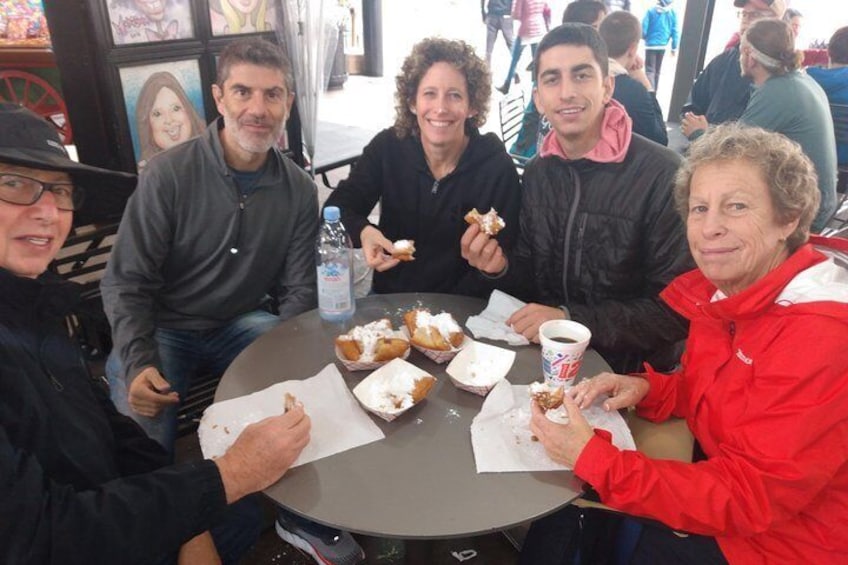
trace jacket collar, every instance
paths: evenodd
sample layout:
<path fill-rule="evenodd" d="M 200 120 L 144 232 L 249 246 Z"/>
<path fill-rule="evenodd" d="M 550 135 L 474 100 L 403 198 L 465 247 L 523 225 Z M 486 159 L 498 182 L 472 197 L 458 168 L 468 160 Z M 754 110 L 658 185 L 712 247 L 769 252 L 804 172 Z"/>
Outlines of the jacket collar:
<path fill-rule="evenodd" d="M 454 175 L 480 160 L 482 156 L 483 142 L 486 138 L 480 134 L 478 128 L 466 128 L 469 139 L 468 143 L 462 153 L 455 169 L 448 176 Z M 411 149 L 409 160 L 419 171 L 427 174 L 431 174 L 425 155 L 422 141 L 419 132 L 408 135 L 408 143 L 407 147 Z M 499 140 L 495 146 L 502 151 L 504 145 Z M 492 151 L 486 151 L 484 155 L 488 156 Z"/>
<path fill-rule="evenodd" d="M 797 285 L 791 285 L 801 274 L 822 263 L 831 260 L 834 253 L 840 256 L 843 261 L 848 258 L 848 240 L 822 238 L 817 236 L 812 236 L 809 242 L 801 247 L 779 266 L 767 274 L 748 288 L 736 295 L 713 302 L 717 287 L 697 269 L 676 278 L 660 295 L 669 305 L 685 317 L 691 320 L 698 318 L 722 319 L 726 320 L 752 318 L 760 315 L 777 302 L 786 306 L 807 301 L 798 299 L 798 292 L 795 293 L 796 298 L 789 303 L 784 292 L 788 288 L 797 290 Z M 845 271 L 841 276 L 848 276 L 848 268 L 834 264 L 835 269 Z M 833 293 L 828 299 L 835 299 L 839 296 Z M 817 302 L 827 299 L 823 295 Z M 844 309 L 848 313 L 848 303 Z"/>
<path fill-rule="evenodd" d="M 224 124 L 223 117 L 219 117 L 208 126 L 202 137 L 207 151 L 211 154 L 212 160 L 216 165 L 220 174 L 225 177 L 231 176 L 230 169 L 224 158 L 224 152 L 220 137 L 220 131 L 224 129 Z M 279 171 L 282 166 L 280 160 L 282 157 L 274 147 L 269 150 L 268 160 L 263 166 L 263 173 L 261 178 L 256 185 L 257 188 L 264 186 L 277 184 L 279 177 Z"/>
<path fill-rule="evenodd" d="M 40 317 L 61 317 L 69 313 L 79 300 L 77 285 L 66 281 L 50 272 L 45 273 L 34 279 L 17 276 L 5 269 L 0 268 L 0 308 L 6 311 L 31 312 Z"/>
<path fill-rule="evenodd" d="M 620 163 L 624 161 L 632 138 L 632 120 L 622 105 L 616 99 L 611 99 L 605 109 L 601 127 L 601 137 L 595 146 L 582 159 L 602 163 Z M 552 129 L 545 137 L 539 152 L 542 158 L 554 156 L 564 160 L 570 160 L 556 138 L 556 131 Z"/>

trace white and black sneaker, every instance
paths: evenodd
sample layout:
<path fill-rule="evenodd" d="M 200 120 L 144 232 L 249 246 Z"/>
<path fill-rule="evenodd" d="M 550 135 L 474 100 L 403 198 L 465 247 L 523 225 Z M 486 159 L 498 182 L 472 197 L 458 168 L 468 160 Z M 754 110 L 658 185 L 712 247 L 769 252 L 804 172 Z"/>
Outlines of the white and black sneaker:
<path fill-rule="evenodd" d="M 316 562 L 322 565 L 356 565 L 365 559 L 365 553 L 349 532 L 336 530 L 323 536 L 312 534 L 293 522 L 287 521 L 281 515 L 275 523 L 275 530 L 281 539 L 311 556 Z"/>

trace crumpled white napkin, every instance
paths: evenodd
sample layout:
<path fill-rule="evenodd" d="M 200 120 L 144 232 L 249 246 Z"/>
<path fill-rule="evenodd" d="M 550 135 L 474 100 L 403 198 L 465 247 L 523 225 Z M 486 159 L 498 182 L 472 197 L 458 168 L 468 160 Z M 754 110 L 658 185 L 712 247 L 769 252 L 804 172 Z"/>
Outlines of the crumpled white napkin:
<path fill-rule="evenodd" d="M 384 438 L 384 434 L 357 402 L 335 365 L 330 363 L 316 375 L 304 380 L 287 380 L 252 394 L 213 404 L 205 410 L 198 429 L 199 441 L 204 458 L 214 458 L 224 454 L 247 425 L 273 415 L 281 414 L 284 409 L 284 397 L 286 392 L 293 394 L 303 405 L 311 420 L 310 441 L 293 464 L 294 467 Z"/>
<path fill-rule="evenodd" d="M 529 341 L 506 324 L 506 320 L 516 311 L 526 305 L 526 303 L 508 294 L 498 290 L 494 290 L 485 309 L 478 316 L 470 316 L 465 323 L 466 327 L 471 331 L 475 338 L 485 338 L 505 341 L 511 345 L 528 345 Z"/>
<path fill-rule="evenodd" d="M 472 445 L 478 473 L 493 472 L 511 472 L 569 470 L 567 466 L 555 462 L 548 457 L 541 443 L 532 440 L 529 426 L 530 416 L 530 399 L 527 385 L 512 385 L 506 380 L 501 380 L 488 395 L 479 413 L 473 420 L 471 426 Z M 623 450 L 636 450 L 635 443 L 629 428 L 623 418 L 617 411 L 605 412 L 601 406 L 607 396 L 598 398 L 583 414 L 592 427 L 604 429 L 612 433 L 612 443 Z"/>

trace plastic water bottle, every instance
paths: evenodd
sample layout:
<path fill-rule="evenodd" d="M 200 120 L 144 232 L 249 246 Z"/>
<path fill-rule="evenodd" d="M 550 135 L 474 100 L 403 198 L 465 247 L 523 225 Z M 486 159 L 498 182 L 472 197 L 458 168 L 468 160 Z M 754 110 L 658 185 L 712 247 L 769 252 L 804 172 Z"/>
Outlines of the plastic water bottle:
<path fill-rule="evenodd" d="M 320 229 L 316 249 L 317 280 L 319 312 L 322 319 L 333 322 L 342 322 L 350 319 L 355 311 L 355 305 L 353 289 L 353 255 L 351 241 L 340 221 L 340 208 L 331 206 L 324 209 L 323 214 L 324 222 Z"/>

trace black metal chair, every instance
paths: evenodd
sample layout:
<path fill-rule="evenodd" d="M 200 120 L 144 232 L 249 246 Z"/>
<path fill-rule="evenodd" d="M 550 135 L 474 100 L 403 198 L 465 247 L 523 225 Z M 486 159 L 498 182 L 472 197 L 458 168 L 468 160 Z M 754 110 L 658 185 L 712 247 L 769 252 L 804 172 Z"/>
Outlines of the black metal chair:
<path fill-rule="evenodd" d="M 110 328 L 103 309 L 99 287 L 119 224 L 117 222 L 98 226 L 78 226 L 68 238 L 59 253 L 50 266 L 50 270 L 65 279 L 80 284 L 81 303 L 66 320 L 69 333 L 77 339 L 85 356 L 89 361 L 105 359 L 112 346 Z"/>
<path fill-rule="evenodd" d="M 104 311 L 99 286 L 120 224 L 116 222 L 99 226 L 78 226 L 67 240 L 54 261 L 50 264 L 50 270 L 65 279 L 79 284 L 82 300 L 80 304 L 66 320 L 69 334 L 77 340 L 87 362 L 94 372 L 93 377 L 105 382 L 102 371 L 103 362 L 112 349 L 111 329 Z M 194 378 L 178 412 L 178 435 L 182 436 L 192 432 L 196 429 L 203 412 L 213 401 L 215 391 L 221 375 L 209 373 Z"/>
<path fill-rule="evenodd" d="M 848 180 L 848 162 L 838 163 L 837 196 L 837 208 L 822 233 L 826 236 L 834 236 L 838 233 L 844 233 L 844 228 L 848 227 Z M 835 137 L 837 146 L 848 144 L 848 104 L 841 104 L 831 103 L 830 108 L 834 126 Z"/>
<path fill-rule="evenodd" d="M 504 98 L 499 101 L 499 111 L 501 131 L 501 137 L 508 151 L 513 145 L 518 138 L 523 122 L 525 106 L 524 93 L 519 89 L 516 95 Z M 519 170 L 522 170 L 528 159 L 520 155 L 509 153 Z"/>

